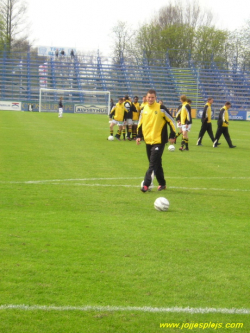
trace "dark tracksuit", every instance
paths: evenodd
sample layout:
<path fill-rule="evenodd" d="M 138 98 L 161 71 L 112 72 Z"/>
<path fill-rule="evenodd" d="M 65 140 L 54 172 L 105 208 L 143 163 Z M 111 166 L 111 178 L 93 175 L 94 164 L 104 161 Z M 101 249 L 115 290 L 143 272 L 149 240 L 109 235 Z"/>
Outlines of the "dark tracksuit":
<path fill-rule="evenodd" d="M 212 114 L 211 109 L 211 105 L 210 103 L 206 103 L 206 104 L 203 111 L 201 121 L 202 121 L 202 125 L 200 130 L 198 138 L 197 145 L 201 145 L 203 136 L 207 132 L 209 136 L 213 143 L 215 140 L 214 135 L 212 130 L 211 115 Z"/>
<path fill-rule="evenodd" d="M 216 134 L 215 139 L 213 146 L 216 147 L 217 147 L 220 136 L 223 134 L 230 148 L 234 147 L 231 140 L 228 130 L 229 120 L 228 110 L 226 106 L 224 106 L 220 111 L 218 120 L 217 122 L 218 126 Z"/>
<path fill-rule="evenodd" d="M 162 155 L 164 151 L 165 145 L 168 141 L 167 123 L 170 127 L 170 138 L 175 138 L 176 131 L 174 121 L 168 110 L 163 106 L 156 102 L 152 105 L 146 104 L 142 110 L 141 113 L 138 126 L 138 137 L 141 138 L 143 137 L 146 144 L 146 149 L 147 155 L 149 162 L 149 166 L 146 172 L 144 180 L 144 186 L 150 186 L 151 182 L 151 177 L 153 170 L 158 183 L 163 186 L 166 185 L 162 163 Z"/>

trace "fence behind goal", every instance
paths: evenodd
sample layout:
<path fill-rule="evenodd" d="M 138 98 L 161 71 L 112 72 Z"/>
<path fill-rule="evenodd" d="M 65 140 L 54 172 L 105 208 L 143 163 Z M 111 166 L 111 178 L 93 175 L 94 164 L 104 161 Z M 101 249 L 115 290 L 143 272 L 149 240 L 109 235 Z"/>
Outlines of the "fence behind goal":
<path fill-rule="evenodd" d="M 60 89 L 53 89 L 41 88 L 39 96 L 39 112 L 58 112 L 58 104 L 61 97 L 63 98 L 63 106 L 64 112 L 75 113 L 103 114 L 108 114 L 110 110 L 110 91 L 86 91 L 82 90 Z"/>

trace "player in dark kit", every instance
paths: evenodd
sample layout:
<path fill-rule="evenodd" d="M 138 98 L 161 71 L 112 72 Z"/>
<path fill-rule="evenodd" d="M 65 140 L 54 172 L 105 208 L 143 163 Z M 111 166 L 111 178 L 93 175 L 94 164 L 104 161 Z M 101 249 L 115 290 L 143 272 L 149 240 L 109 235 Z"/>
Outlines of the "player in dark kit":
<path fill-rule="evenodd" d="M 127 138 L 130 142 L 132 140 L 131 136 L 132 132 L 133 118 L 133 112 L 137 112 L 136 108 L 132 102 L 130 100 L 128 95 L 127 94 L 124 98 L 124 105 L 127 110 L 128 110 L 127 119 L 128 132 L 127 133 Z"/>
<path fill-rule="evenodd" d="M 180 119 L 182 127 L 182 136 L 183 134 L 181 145 L 182 146 L 178 149 L 181 151 L 187 151 L 189 150 L 188 141 L 188 133 L 191 129 L 192 121 L 191 111 L 191 107 L 186 96 L 184 95 L 183 94 L 180 98 L 180 100 L 182 104 L 182 106 L 180 110 Z"/>
<path fill-rule="evenodd" d="M 138 126 L 138 133 L 137 137 L 136 142 L 139 145 L 142 138 L 144 138 L 146 145 L 147 156 L 149 161 L 149 166 L 146 172 L 144 179 L 143 185 L 141 189 L 142 192 L 147 192 L 151 183 L 152 179 L 152 172 L 153 172 L 159 184 L 158 191 L 165 190 L 166 188 L 166 182 L 164 177 L 164 173 L 162 165 L 162 155 L 164 151 L 165 145 L 168 141 L 168 137 L 167 124 L 171 125 L 170 126 L 170 132 L 169 141 L 173 144 L 176 132 L 174 120 L 165 107 L 156 102 L 156 94 L 155 90 L 149 89 L 147 96 L 147 103 L 142 110 L 141 113 Z"/>
<path fill-rule="evenodd" d="M 59 114 L 58 117 L 62 117 L 63 115 L 63 102 L 62 104 L 63 99 L 61 96 L 58 103 Z"/>
<path fill-rule="evenodd" d="M 217 148 L 220 137 L 223 134 L 229 146 L 229 148 L 233 148 L 237 147 L 233 145 L 228 131 L 229 122 L 229 118 L 228 111 L 231 107 L 231 103 L 230 102 L 226 102 L 224 107 L 220 109 L 219 117 L 217 122 L 218 126 L 217 131 L 213 145 L 214 148 Z"/>
<path fill-rule="evenodd" d="M 202 124 L 201 127 L 199 134 L 197 144 L 195 145 L 200 146 L 202 146 L 202 139 L 205 133 L 207 132 L 209 136 L 213 143 L 215 140 L 214 135 L 212 129 L 211 117 L 212 115 L 211 105 L 213 104 L 213 98 L 209 98 L 208 97 L 207 102 L 204 107 L 201 119 Z"/>

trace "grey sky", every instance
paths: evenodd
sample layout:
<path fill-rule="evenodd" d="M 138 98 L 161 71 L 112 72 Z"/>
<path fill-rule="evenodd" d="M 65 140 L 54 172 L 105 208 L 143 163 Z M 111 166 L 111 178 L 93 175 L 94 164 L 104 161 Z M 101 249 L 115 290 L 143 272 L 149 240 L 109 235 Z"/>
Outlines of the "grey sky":
<path fill-rule="evenodd" d="M 116 25 L 118 20 L 123 21 L 127 21 L 132 28 L 136 28 L 140 24 L 144 23 L 151 19 L 156 12 L 162 7 L 168 4 L 169 0 L 155 0 L 148 3 L 144 0 L 128 0 L 125 2 L 114 0 L 91 0 L 87 2 L 78 0 L 72 0 L 63 2 L 59 2 L 55 0 L 26 0 L 28 4 L 29 21 L 31 22 L 31 26 L 32 38 L 35 39 L 35 45 L 45 46 L 72 47 L 85 51 L 94 51 L 99 49 L 103 55 L 109 55 L 112 46 L 111 29 Z M 201 6 L 211 9 L 214 15 L 217 28 L 235 29 L 243 25 L 247 19 L 250 19 L 249 0 L 208 0 L 198 0 Z"/>

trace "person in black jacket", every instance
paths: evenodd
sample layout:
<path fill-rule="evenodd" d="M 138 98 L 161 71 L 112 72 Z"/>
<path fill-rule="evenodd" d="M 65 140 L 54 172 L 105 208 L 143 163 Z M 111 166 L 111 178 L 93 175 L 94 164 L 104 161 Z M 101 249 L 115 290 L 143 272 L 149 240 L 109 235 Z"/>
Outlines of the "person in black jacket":
<path fill-rule="evenodd" d="M 215 140 L 215 138 L 212 129 L 212 125 L 211 121 L 212 115 L 211 105 L 213 104 L 213 98 L 209 98 L 208 97 L 207 102 L 204 107 L 201 119 L 202 124 L 201 127 L 199 134 L 197 144 L 195 145 L 200 146 L 202 146 L 202 140 L 205 133 L 207 132 L 209 136 L 213 143 Z"/>
<path fill-rule="evenodd" d="M 63 115 L 63 104 L 62 100 L 63 102 L 63 97 L 60 97 L 58 104 L 59 113 L 58 117 L 62 117 Z"/>
<path fill-rule="evenodd" d="M 133 112 L 137 112 L 136 108 L 130 99 L 128 95 L 127 94 L 124 98 L 124 103 L 123 103 L 125 107 L 128 111 L 127 118 L 127 138 L 130 142 L 132 140 L 131 136 L 132 132 L 133 118 Z"/>
<path fill-rule="evenodd" d="M 224 107 L 221 108 L 217 122 L 218 126 L 215 138 L 213 145 L 214 148 L 217 148 L 220 137 L 223 134 L 229 146 L 229 148 L 235 148 L 237 147 L 233 145 L 228 131 L 229 121 L 229 116 L 228 111 L 231 107 L 231 103 L 230 102 L 226 102 L 224 106 Z"/>

